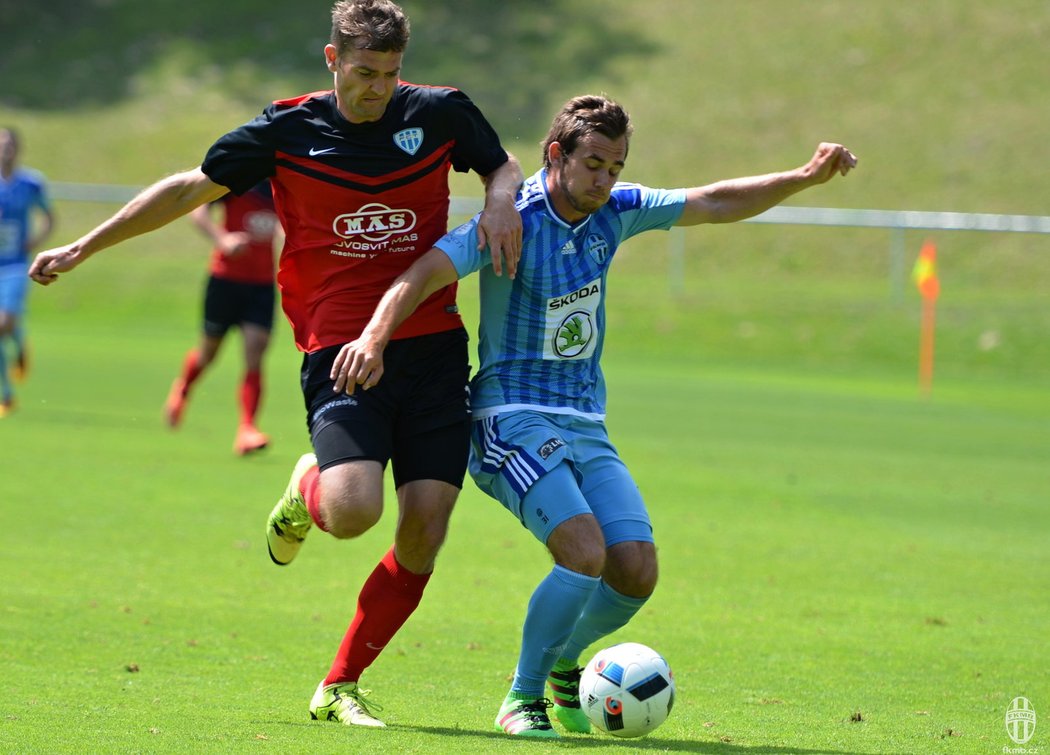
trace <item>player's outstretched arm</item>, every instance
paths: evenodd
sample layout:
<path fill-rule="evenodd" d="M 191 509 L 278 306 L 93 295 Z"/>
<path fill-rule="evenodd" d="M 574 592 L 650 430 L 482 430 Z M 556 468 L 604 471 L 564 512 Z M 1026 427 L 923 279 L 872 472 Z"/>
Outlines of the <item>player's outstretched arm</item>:
<path fill-rule="evenodd" d="M 487 244 L 490 250 L 493 272 L 501 276 L 505 260 L 508 277 L 514 279 L 522 245 L 522 221 L 515 207 L 517 193 L 523 181 L 523 174 L 516 158 L 508 152 L 508 161 L 483 179 L 486 189 L 485 205 L 478 224 L 478 251 L 483 250 Z"/>
<path fill-rule="evenodd" d="M 335 381 L 334 392 L 353 393 L 357 385 L 362 385 L 366 391 L 379 382 L 383 373 L 383 351 L 397 327 L 414 312 L 418 305 L 436 291 L 458 280 L 457 272 L 449 257 L 440 248 L 432 248 L 392 283 L 380 301 L 372 317 L 359 338 L 343 346 L 336 357 L 329 377 Z"/>
<path fill-rule="evenodd" d="M 827 182 L 836 174 L 846 175 L 857 163 L 857 158 L 843 145 L 831 143 L 821 143 L 810 160 L 804 166 L 788 171 L 726 180 L 687 190 L 687 202 L 677 225 L 694 225 L 704 223 L 722 223 L 735 222 L 762 213 L 802 190 Z"/>
<path fill-rule="evenodd" d="M 29 270 L 29 276 L 39 284 L 48 285 L 57 280 L 59 273 L 70 271 L 94 254 L 123 241 L 156 229 L 186 214 L 199 205 L 219 198 L 228 192 L 227 188 L 211 181 L 198 167 L 160 180 L 144 190 L 114 215 L 73 243 L 37 254 Z"/>

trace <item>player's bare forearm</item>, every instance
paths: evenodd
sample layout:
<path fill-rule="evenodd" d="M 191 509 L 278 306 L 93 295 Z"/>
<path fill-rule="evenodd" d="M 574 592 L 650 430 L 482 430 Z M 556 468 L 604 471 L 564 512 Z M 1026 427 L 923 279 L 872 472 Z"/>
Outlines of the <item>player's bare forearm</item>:
<path fill-rule="evenodd" d="M 441 249 L 433 248 L 417 260 L 407 271 L 397 278 L 384 295 L 362 335 L 381 340 L 384 346 L 398 326 L 406 320 L 424 300 L 440 289 L 458 280 L 457 271 L 449 258 Z"/>
<path fill-rule="evenodd" d="M 486 189 L 485 206 L 478 223 L 478 251 L 489 246 L 495 275 L 502 275 L 504 262 L 509 276 L 514 279 L 521 251 L 522 241 L 522 222 L 515 206 L 517 193 L 523 181 L 523 175 L 517 159 L 508 153 L 508 161 L 483 179 Z"/>
<path fill-rule="evenodd" d="M 83 238 L 81 245 L 87 256 L 132 238 L 160 228 L 201 205 L 219 198 L 227 193 L 228 189 L 213 182 L 197 168 L 192 170 L 170 176 L 155 183 L 141 192 L 111 218 Z"/>
<path fill-rule="evenodd" d="M 223 196 L 229 189 L 213 182 L 197 168 L 162 179 L 141 192 L 114 215 L 73 243 L 40 253 L 31 265 L 29 274 L 36 282 L 46 285 L 54 281 L 59 273 L 71 270 L 96 253 L 130 239 L 161 227 L 180 217 L 199 205 Z"/>
<path fill-rule="evenodd" d="M 508 197 L 513 205 L 516 195 L 524 180 L 524 176 L 518 160 L 513 154 L 507 153 L 508 160 L 498 168 L 483 178 L 486 189 L 486 204 L 494 197 L 504 198 Z"/>
<path fill-rule="evenodd" d="M 687 201 L 678 225 L 693 225 L 703 223 L 729 223 L 755 216 L 779 204 L 789 197 L 805 189 L 824 183 L 837 173 L 845 176 L 857 163 L 857 158 L 847 149 L 839 144 L 821 143 L 810 161 L 798 168 L 787 171 L 725 180 L 687 190 Z"/>
<path fill-rule="evenodd" d="M 451 261 L 445 253 L 435 248 L 420 258 L 404 273 L 395 280 L 384 294 L 370 320 L 358 338 L 342 347 L 336 357 L 330 375 L 334 383 L 334 391 L 352 393 L 358 384 L 367 390 L 379 382 L 383 373 L 383 351 L 399 325 L 403 322 L 433 293 L 457 280 L 457 273 Z"/>

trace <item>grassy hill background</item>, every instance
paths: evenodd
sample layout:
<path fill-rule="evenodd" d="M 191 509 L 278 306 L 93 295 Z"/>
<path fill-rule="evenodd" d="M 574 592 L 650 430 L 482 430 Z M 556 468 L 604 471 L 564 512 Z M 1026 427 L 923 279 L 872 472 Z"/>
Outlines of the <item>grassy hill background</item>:
<path fill-rule="evenodd" d="M 1050 119 L 1045 41 L 1050 30 L 1050 7 L 1040 2 L 979 3 L 944 0 L 926 3 L 753 0 L 749 2 L 566 0 L 496 4 L 475 0 L 440 5 L 407 1 L 414 31 L 403 74 L 410 81 L 459 85 L 476 99 L 529 172 L 539 164 L 539 142 L 553 112 L 569 95 L 603 90 L 626 104 L 637 126 L 626 178 L 658 186 L 695 185 L 727 177 L 787 168 L 804 162 L 820 139 L 846 142 L 862 159 L 856 174 L 792 199 L 792 205 L 1045 214 L 1045 125 Z M 57 181 L 145 184 L 166 173 L 196 165 L 215 136 L 253 116 L 271 99 L 330 85 L 320 57 L 328 27 L 329 2 L 114 2 L 5 7 L 19 32 L 1 52 L 0 121 L 16 124 L 25 134 L 25 161 Z M 684 271 L 671 268 L 666 235 L 652 234 L 629 243 L 614 270 L 612 349 L 666 353 L 682 361 L 768 363 L 761 368 L 878 372 L 905 381 L 913 380 L 919 303 L 910 287 L 891 296 L 889 231 L 741 225 L 686 232 Z M 1050 373 L 1049 240 L 1044 236 L 952 232 L 938 234 L 943 292 L 939 325 L 938 378 L 1042 380 Z M 136 312 L 146 305 L 155 321 L 195 314 L 200 265 L 207 251 L 186 222 L 107 253 L 108 260 L 78 271 L 79 281 L 34 297 L 34 317 L 42 319 L 77 308 L 89 291 L 103 289 L 110 307 Z M 111 205 L 62 203 L 56 242 L 72 238 L 116 209 Z M 456 194 L 479 195 L 475 176 L 455 176 Z M 907 233 L 908 266 L 927 234 Z"/>

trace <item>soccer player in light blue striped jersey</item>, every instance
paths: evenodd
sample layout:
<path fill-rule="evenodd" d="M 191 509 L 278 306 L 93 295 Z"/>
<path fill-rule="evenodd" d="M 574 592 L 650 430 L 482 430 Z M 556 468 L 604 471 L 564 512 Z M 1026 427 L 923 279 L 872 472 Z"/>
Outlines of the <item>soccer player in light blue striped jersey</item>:
<path fill-rule="evenodd" d="M 552 738 L 560 736 L 550 723 L 544 685 L 550 684 L 555 716 L 568 731 L 588 732 L 591 725 L 579 705 L 580 654 L 590 645 L 626 624 L 653 594 L 658 571 L 652 528 L 642 496 L 608 437 L 605 425 L 605 385 L 600 366 L 606 319 L 606 275 L 621 242 L 646 230 L 741 220 L 764 211 L 800 191 L 849 172 L 857 158 L 841 144 L 821 143 L 807 164 L 789 171 L 722 181 L 695 188 L 664 190 L 618 181 L 628 155 L 631 124 L 622 106 L 603 96 L 586 95 L 570 100 L 555 118 L 544 144 L 544 168 L 525 181 L 517 205 L 523 221 L 523 249 L 515 277 L 496 276 L 489 253 L 477 248 L 477 218 L 447 234 L 390 287 L 360 338 L 342 347 L 331 371 L 336 390 L 370 389 L 383 375 L 382 352 L 397 325 L 434 291 L 476 271 L 481 271 L 480 367 L 470 386 L 473 424 L 470 472 L 480 488 L 503 504 L 551 553 L 556 564 L 531 595 L 524 622 L 522 644 L 512 685 L 496 717 L 496 728 L 511 735 Z"/>

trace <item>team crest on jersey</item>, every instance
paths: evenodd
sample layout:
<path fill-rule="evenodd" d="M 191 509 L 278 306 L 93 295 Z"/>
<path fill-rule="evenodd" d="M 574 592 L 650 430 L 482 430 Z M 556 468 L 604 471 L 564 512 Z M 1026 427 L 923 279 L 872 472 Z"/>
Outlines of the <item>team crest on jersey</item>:
<path fill-rule="evenodd" d="M 609 253 L 609 246 L 607 241 L 601 236 L 597 234 L 590 234 L 587 238 L 586 242 L 588 251 L 596 262 L 600 265 L 605 263 Z"/>
<path fill-rule="evenodd" d="M 418 127 L 413 127 L 396 132 L 393 136 L 393 140 L 397 146 L 409 155 L 415 155 L 422 144 L 423 140 L 423 129 Z"/>

